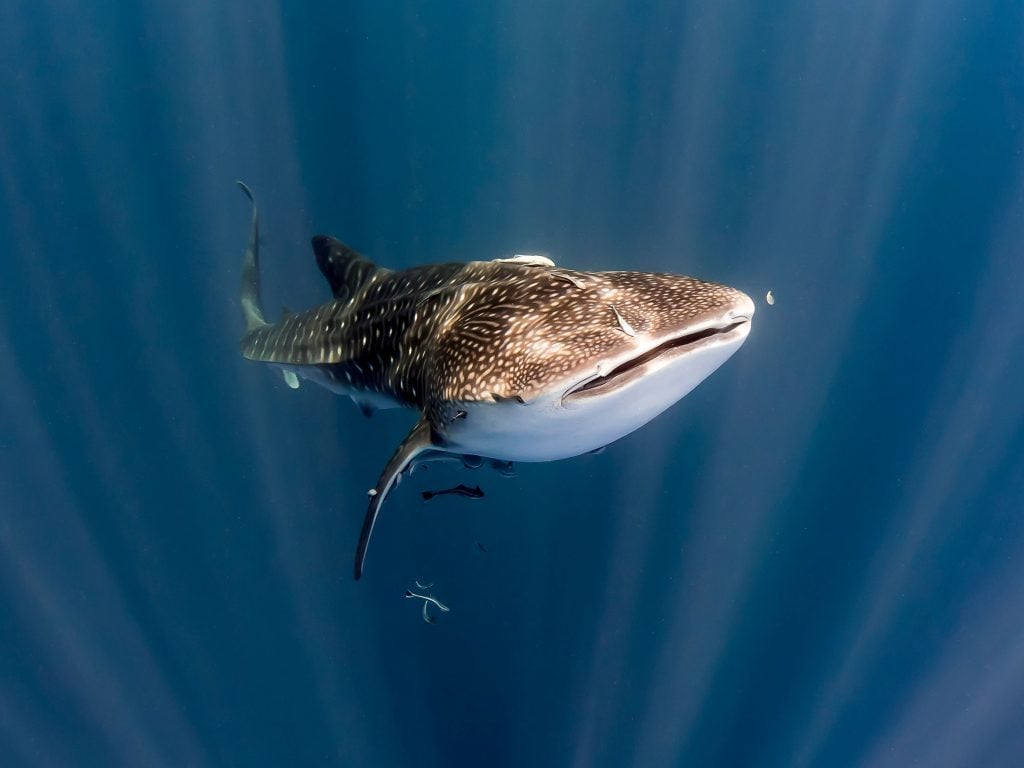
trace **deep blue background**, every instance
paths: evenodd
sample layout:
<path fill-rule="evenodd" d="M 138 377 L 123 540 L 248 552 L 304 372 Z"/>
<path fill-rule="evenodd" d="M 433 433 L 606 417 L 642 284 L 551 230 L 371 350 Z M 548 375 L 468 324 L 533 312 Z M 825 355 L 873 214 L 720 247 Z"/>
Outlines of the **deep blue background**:
<path fill-rule="evenodd" d="M 1024 15 L 1020 3 L 946 0 L 507 3 L 113 3 L 15 0 L 0 7 L 0 765 L 1004 766 L 1024 764 Z M 264 295 L 269 309 L 310 306 L 327 296 L 307 245 L 313 232 L 332 232 L 389 267 L 540 251 L 571 267 L 670 270 L 733 284 L 759 299 L 753 335 L 737 356 L 677 407 L 601 455 L 521 468 L 515 479 L 431 467 L 393 495 L 378 527 L 362 583 L 348 577 L 366 493 L 412 416 L 388 411 L 367 422 L 351 403 L 309 386 L 292 393 L 272 372 L 240 359 L 237 285 L 249 214 L 234 178 L 255 188 L 265 219 Z M 453 611 L 428 627 L 402 589 L 426 578 Z M 417 489 L 479 481 L 488 498 L 419 502 Z"/>

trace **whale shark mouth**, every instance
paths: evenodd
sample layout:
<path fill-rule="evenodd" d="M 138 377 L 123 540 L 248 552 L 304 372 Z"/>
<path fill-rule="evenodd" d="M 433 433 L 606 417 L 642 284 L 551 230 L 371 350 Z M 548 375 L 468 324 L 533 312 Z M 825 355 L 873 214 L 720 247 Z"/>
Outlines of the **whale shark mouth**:
<path fill-rule="evenodd" d="M 584 380 L 563 394 L 563 401 L 580 397 L 593 396 L 616 390 L 640 378 L 648 372 L 655 361 L 663 362 L 683 355 L 705 345 L 712 339 L 730 340 L 749 324 L 749 318 L 739 317 L 736 321 L 721 327 L 712 327 L 670 338 L 663 342 L 621 363 L 606 374 L 594 376 Z"/>

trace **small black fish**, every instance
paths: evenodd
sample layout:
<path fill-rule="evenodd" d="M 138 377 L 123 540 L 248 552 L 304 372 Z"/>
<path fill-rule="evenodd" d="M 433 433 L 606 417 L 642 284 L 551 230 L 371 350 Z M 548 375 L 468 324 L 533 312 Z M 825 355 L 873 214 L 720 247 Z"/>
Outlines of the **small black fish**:
<path fill-rule="evenodd" d="M 469 487 L 463 484 L 457 486 L 452 488 L 436 491 L 426 491 L 420 492 L 425 502 L 436 496 L 445 495 L 458 495 L 470 498 L 482 498 L 485 494 L 479 486 L 473 487 Z"/>
<path fill-rule="evenodd" d="M 479 551 L 483 553 L 487 553 L 488 551 L 486 547 L 479 541 L 475 541 L 475 545 L 478 550 Z"/>

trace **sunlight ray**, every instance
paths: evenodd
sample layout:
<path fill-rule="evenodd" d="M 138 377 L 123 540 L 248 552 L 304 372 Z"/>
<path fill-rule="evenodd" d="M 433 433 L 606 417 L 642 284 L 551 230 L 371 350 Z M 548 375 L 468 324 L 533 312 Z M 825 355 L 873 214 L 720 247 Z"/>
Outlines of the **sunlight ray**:
<path fill-rule="evenodd" d="M 1007 381 L 1015 381 L 1022 373 L 1017 351 L 1024 345 L 1024 307 L 1016 298 L 1020 272 L 1017 256 L 1021 236 L 1018 210 L 1010 210 L 991 255 L 989 272 L 974 289 L 971 304 L 980 310 L 972 313 L 973 325 L 953 341 L 943 379 L 938 385 L 924 433 L 935 436 L 927 455 L 922 455 L 905 482 L 906 498 L 893 507 L 908 510 L 899 528 L 889 531 L 864 579 L 861 615 L 852 625 L 857 628 L 843 649 L 837 672 L 832 675 L 796 757 L 796 765 L 813 765 L 815 749 L 824 741 L 879 650 L 896 616 L 905 605 L 905 596 L 921 556 L 936 548 L 934 537 L 946 531 L 949 517 L 962 515 L 965 508 L 951 503 L 968 504 L 972 494 L 986 483 L 1020 427 L 1022 409 L 1005 389 Z M 981 310 L 986 306 L 999 306 L 997 314 Z"/>

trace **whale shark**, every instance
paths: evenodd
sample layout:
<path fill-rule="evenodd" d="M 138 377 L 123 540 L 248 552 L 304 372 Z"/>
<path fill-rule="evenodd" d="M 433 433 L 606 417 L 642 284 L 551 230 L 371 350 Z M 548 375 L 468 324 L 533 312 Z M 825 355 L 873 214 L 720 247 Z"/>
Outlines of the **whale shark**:
<path fill-rule="evenodd" d="M 464 459 L 468 467 L 487 461 L 500 470 L 515 462 L 539 462 L 567 458 L 595 451 L 638 429 L 688 394 L 738 350 L 748 336 L 755 308 L 749 296 L 735 288 L 686 276 L 632 271 L 582 271 L 559 266 L 545 256 L 519 255 L 485 261 L 448 262 L 395 270 L 378 265 L 336 239 L 320 234 L 312 238 L 312 252 L 333 296 L 325 302 L 272 323 L 265 319 L 261 298 L 259 214 L 250 188 L 238 181 L 251 203 L 251 226 L 242 268 L 241 303 L 246 329 L 239 346 L 243 357 L 277 367 L 292 388 L 304 379 L 351 398 L 367 415 L 381 408 L 403 407 L 418 411 L 417 421 L 385 466 L 369 496 L 354 562 L 353 578 L 361 578 L 369 542 L 383 502 L 402 476 L 420 463 L 441 458 Z"/>

